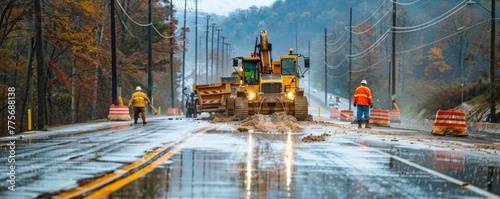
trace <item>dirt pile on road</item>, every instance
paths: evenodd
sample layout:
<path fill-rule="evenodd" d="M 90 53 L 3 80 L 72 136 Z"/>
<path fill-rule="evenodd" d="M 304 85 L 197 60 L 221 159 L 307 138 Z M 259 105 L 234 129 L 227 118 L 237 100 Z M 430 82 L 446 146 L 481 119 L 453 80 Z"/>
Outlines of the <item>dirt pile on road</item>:
<path fill-rule="evenodd" d="M 302 137 L 302 142 L 308 143 L 311 142 L 321 142 L 325 141 L 327 136 L 332 136 L 329 134 L 325 133 L 321 134 L 323 135 L 315 136 L 311 134 L 303 138 Z"/>
<path fill-rule="evenodd" d="M 206 120 L 214 123 L 225 122 L 237 121 L 236 120 L 234 116 L 227 116 L 224 114 L 216 113 L 218 114 L 211 114 L 209 117 L 201 118 L 202 120 Z"/>
<path fill-rule="evenodd" d="M 296 118 L 290 115 L 288 115 L 284 112 L 278 112 L 271 115 L 267 115 L 257 114 L 247 118 L 247 119 L 243 120 L 238 130 L 243 132 L 251 130 L 255 132 L 266 132 L 270 133 L 275 132 L 282 132 L 280 133 L 289 132 L 300 132 L 304 130 L 304 127 L 300 126 Z"/>

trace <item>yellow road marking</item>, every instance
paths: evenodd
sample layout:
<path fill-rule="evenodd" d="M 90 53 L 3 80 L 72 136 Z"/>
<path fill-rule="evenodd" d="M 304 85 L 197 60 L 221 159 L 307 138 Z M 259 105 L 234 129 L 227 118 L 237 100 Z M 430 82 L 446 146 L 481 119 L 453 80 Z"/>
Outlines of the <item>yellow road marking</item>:
<path fill-rule="evenodd" d="M 112 193 L 131 182 L 135 180 L 148 173 L 159 165 L 161 164 L 183 148 L 190 140 L 204 133 L 209 130 L 208 128 L 203 131 L 195 135 L 177 147 L 168 152 L 150 164 L 138 171 L 130 175 L 111 184 L 104 187 L 87 197 L 84 197 L 87 199 L 102 198 Z"/>
<path fill-rule="evenodd" d="M 111 173 L 70 191 L 62 193 L 52 198 L 60 199 L 67 198 L 72 198 L 83 194 L 92 190 L 94 190 L 119 178 L 128 172 L 146 163 L 160 153 L 165 150 L 172 146 L 176 142 L 170 142 L 148 154 L 139 160 Z M 90 198 L 94 197 L 99 198 L 108 195 L 113 192 L 132 181 L 138 178 L 147 173 L 169 158 L 174 154 L 180 150 L 188 141 L 173 149 L 147 166 L 140 170 L 123 179 L 113 183 L 107 186 L 95 193 L 89 196 Z M 121 183 L 119 187 L 108 193 L 99 197 L 93 196 L 97 193 L 102 194 L 102 190 L 109 190 L 108 186 L 109 187 L 115 187 L 117 183 L 127 180 L 128 179 L 133 179 L 124 183 L 126 184 Z M 212 128 L 206 128 L 191 138 L 189 140 L 202 134 L 211 129 Z M 141 174 L 137 176 L 138 172 Z"/>

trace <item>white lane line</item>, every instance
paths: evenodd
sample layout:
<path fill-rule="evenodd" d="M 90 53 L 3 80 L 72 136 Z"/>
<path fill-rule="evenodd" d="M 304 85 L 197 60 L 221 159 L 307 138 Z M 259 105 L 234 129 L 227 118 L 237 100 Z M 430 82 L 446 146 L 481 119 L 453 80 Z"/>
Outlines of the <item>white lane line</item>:
<path fill-rule="evenodd" d="M 388 153 L 382 151 L 378 149 L 374 148 L 364 145 L 358 143 L 352 142 L 354 144 L 361 147 L 366 147 L 371 149 L 381 154 L 389 156 L 389 157 L 397 160 L 413 167 L 428 173 L 432 175 L 437 176 L 443 179 L 458 185 L 462 187 L 470 190 L 480 195 L 490 198 L 495 198 L 500 199 L 500 196 L 496 195 L 492 193 L 475 186 L 468 183 L 446 175 L 431 169 L 422 166 L 412 162 L 408 160 Z"/>

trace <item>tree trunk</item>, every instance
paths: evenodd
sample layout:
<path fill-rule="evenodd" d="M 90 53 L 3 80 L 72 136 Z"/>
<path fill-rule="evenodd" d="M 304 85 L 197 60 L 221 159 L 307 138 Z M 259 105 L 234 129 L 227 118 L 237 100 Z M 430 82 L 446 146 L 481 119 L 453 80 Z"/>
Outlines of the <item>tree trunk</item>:
<path fill-rule="evenodd" d="M 33 74 L 32 65 L 34 49 L 34 38 L 31 38 L 29 52 L 28 62 L 27 69 L 28 67 L 27 76 L 27 80 L 26 84 L 27 86 L 25 92 L 25 96 L 23 99 L 21 115 L 20 127 L 20 131 L 23 132 L 24 128 L 24 116 L 26 112 L 26 106 L 28 103 L 28 108 L 32 110 L 32 100 L 31 96 L 32 90 L 32 84 L 33 80 L 32 79 Z"/>
<path fill-rule="evenodd" d="M 37 65 L 37 81 L 38 110 L 38 114 L 37 120 L 38 122 L 37 129 L 44 129 L 46 118 L 47 109 L 46 104 L 46 71 L 44 67 L 42 39 L 42 13 L 41 0 L 35 0 L 35 22 L 36 42 L 35 47 L 36 45 Z"/>

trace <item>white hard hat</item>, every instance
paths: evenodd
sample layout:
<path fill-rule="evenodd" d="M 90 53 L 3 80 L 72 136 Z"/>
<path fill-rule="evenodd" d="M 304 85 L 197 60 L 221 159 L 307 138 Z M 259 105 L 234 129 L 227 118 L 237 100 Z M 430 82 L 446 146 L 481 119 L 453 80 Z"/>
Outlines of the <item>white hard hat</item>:
<path fill-rule="evenodd" d="M 142 90 L 140 86 L 137 86 L 136 89 L 136 91 L 141 91 Z"/>
<path fill-rule="evenodd" d="M 362 80 L 361 83 L 361 84 L 365 84 L 366 86 L 367 82 L 366 80 Z"/>

